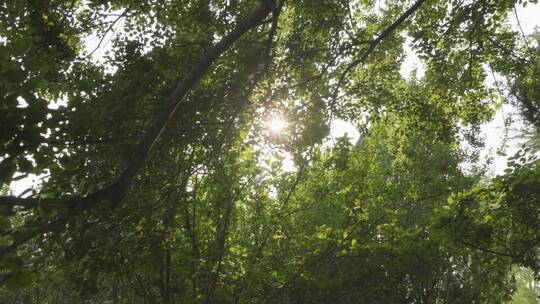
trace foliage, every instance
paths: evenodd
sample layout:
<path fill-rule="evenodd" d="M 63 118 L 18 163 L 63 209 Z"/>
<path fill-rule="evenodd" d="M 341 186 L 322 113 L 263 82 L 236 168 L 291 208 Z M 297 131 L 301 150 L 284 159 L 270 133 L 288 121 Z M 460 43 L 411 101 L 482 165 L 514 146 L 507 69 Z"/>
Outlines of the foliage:
<path fill-rule="evenodd" d="M 535 304 L 539 302 L 538 298 L 539 296 L 538 284 L 535 280 L 532 272 L 530 269 L 522 268 L 517 268 L 513 271 L 517 280 L 516 287 L 516 291 L 512 298 L 511 304 Z"/>
<path fill-rule="evenodd" d="M 537 279 L 540 273 L 540 166 L 537 147 L 531 144 L 510 159 L 508 172 L 489 181 L 479 172 L 463 170 L 465 164 L 474 163 L 483 144 L 478 129 L 491 117 L 503 96 L 485 83 L 489 68 L 507 79 L 512 94 L 537 102 L 538 53 L 504 22 L 509 12 L 524 1 L 363 1 L 273 1 L 156 0 L 26 1 L 7 0 L 0 4 L 0 283 L 0 302 L 17 303 L 409 303 L 501 303 L 526 297 L 511 275 L 514 266 L 530 267 Z M 406 36 L 425 65 L 425 75 L 405 77 L 400 74 Z M 355 144 L 347 138 L 329 139 L 331 121 L 337 118 L 353 122 L 361 133 Z M 15 198 L 7 185 L 32 174 L 43 176 L 44 184 Z M 281 133 L 267 131 L 266 119 L 278 115 L 288 123 Z M 525 111 L 524 115 L 535 124 L 537 119 Z"/>

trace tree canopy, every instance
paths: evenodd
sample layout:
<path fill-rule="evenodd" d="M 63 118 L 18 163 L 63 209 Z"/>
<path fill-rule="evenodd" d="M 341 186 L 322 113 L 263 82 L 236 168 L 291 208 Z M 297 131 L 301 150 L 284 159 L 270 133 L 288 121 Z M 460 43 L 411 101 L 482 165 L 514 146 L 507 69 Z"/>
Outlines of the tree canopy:
<path fill-rule="evenodd" d="M 517 8 L 537 0 L 418 0 L 414 1 L 336 0 L 145 0 L 6 0 L 0 6 L 0 303 L 511 303 L 538 303 L 540 271 L 540 39 L 513 29 L 506 20 Z M 529 139 L 510 159 L 503 175 L 489 176 L 479 160 L 484 143 L 480 129 L 503 104 L 519 108 L 523 123 L 519 133 Z M 329 130 L 334 120 L 347 120 L 359 131 L 359 139 L 333 138 Z M 40 184 L 14 196 L 9 184 L 34 175 L 42 179 Z M 403 60 L 413 52 L 421 60 L 423 73 L 402 74 Z"/>

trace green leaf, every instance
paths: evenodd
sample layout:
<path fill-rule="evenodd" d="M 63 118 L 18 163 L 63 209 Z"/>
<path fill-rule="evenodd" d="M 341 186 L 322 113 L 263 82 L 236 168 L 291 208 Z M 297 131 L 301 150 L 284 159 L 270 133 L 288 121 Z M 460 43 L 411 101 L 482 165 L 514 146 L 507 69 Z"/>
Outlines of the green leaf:
<path fill-rule="evenodd" d="M 32 277 L 30 273 L 28 272 L 15 272 L 6 282 L 6 287 L 7 285 L 8 289 L 15 290 L 27 287 L 31 285 L 32 281 Z"/>
<path fill-rule="evenodd" d="M 17 168 L 12 158 L 8 158 L 3 160 L 0 162 L 0 183 L 6 183 L 10 181 Z"/>
<path fill-rule="evenodd" d="M 19 69 L 15 69 L 17 70 L 9 70 L 6 74 L 6 81 L 7 81 L 13 84 L 19 84 L 23 82 L 27 77 L 27 72 L 23 70 Z"/>
<path fill-rule="evenodd" d="M 11 228 L 11 223 L 8 217 L 2 216 L 0 216 L 0 230 L 7 230 Z"/>
<path fill-rule="evenodd" d="M 12 245 L 13 241 L 13 237 L 11 235 L 7 235 L 5 236 L 1 236 L 0 239 L 0 247 L 6 247 Z"/>

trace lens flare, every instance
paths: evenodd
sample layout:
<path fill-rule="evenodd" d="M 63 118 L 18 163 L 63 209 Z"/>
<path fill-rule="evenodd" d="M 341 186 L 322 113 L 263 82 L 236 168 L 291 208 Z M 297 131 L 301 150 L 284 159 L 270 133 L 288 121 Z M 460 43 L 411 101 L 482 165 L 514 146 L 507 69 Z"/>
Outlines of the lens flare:
<path fill-rule="evenodd" d="M 266 124 L 268 128 L 272 133 L 276 134 L 280 133 L 284 130 L 287 125 L 287 123 L 280 117 L 274 117 L 270 119 Z"/>

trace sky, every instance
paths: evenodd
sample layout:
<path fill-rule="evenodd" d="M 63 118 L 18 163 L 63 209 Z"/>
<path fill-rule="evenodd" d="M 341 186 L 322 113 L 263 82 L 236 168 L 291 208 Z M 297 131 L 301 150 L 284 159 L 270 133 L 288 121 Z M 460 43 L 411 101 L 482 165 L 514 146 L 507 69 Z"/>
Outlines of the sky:
<path fill-rule="evenodd" d="M 482 126 L 482 133 L 485 138 L 486 146 L 480 155 L 484 163 L 489 157 L 493 158 L 492 162 L 489 166 L 489 173 L 493 176 L 502 173 L 506 167 L 506 158 L 516 152 L 519 146 L 519 141 L 515 139 L 506 140 L 506 157 L 496 153 L 503 145 L 505 138 L 505 130 L 504 121 L 513 115 L 516 116 L 517 110 L 509 105 L 504 105 L 501 109 L 497 111 L 492 120 L 488 123 Z M 540 25 L 540 4 L 533 4 L 529 3 L 527 7 L 520 6 L 516 7 L 519 23 L 526 36 L 534 32 L 535 27 Z M 99 61 L 101 60 L 110 46 L 110 42 L 115 32 L 121 30 L 122 24 L 122 19 L 113 28 L 113 32 L 106 36 L 100 43 L 100 38 L 92 36 L 87 39 L 86 48 L 88 52 L 93 52 L 92 56 L 94 60 Z M 354 142 L 359 138 L 359 133 L 350 122 L 339 120 L 335 120 L 331 122 L 330 135 L 330 144 L 336 138 L 346 135 Z M 417 75 L 421 76 L 423 72 L 422 64 L 418 58 L 408 46 L 406 48 L 406 56 L 401 69 L 401 73 L 404 77 L 408 77 L 413 69 L 417 69 Z M 31 175 L 28 177 L 11 183 L 10 186 L 14 195 L 19 195 L 24 191 L 32 186 L 38 185 L 41 177 Z M 515 14 L 511 13 L 508 20 L 510 24 L 514 29 L 518 30 L 518 22 Z M 286 159 L 284 165 L 286 170 L 292 169 L 293 165 L 291 159 Z M 509 130 L 521 128 L 519 122 L 515 122 L 508 127 Z"/>
<path fill-rule="evenodd" d="M 490 155 L 494 158 L 491 167 L 491 174 L 494 175 L 502 174 L 506 167 L 507 158 L 513 155 L 519 148 L 520 144 L 520 140 L 512 137 L 516 131 L 524 127 L 518 120 L 518 112 L 516 108 L 510 105 L 504 105 L 498 110 L 493 118 L 489 123 L 484 125 L 482 129 L 483 134 L 486 138 L 486 147 L 482 153 L 485 160 Z M 513 28 L 519 30 L 518 24 L 518 20 L 525 35 L 533 34 L 536 27 L 540 26 L 540 4 L 533 4 L 529 3 L 525 8 L 521 6 L 516 7 L 517 14 L 511 14 L 509 21 Z M 504 144 L 506 146 L 505 152 L 507 156 L 500 155 L 495 152 Z M 504 120 L 514 117 L 515 121 L 508 126 L 508 130 L 505 129 Z M 505 142 L 505 131 L 508 131 L 509 138 Z"/>

